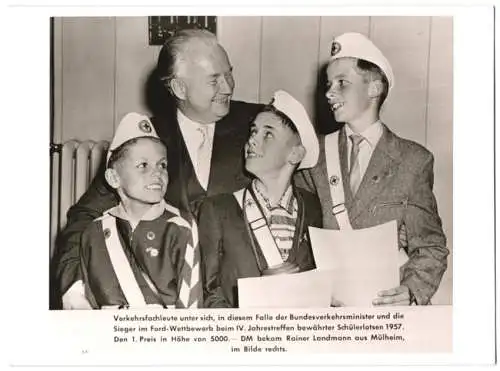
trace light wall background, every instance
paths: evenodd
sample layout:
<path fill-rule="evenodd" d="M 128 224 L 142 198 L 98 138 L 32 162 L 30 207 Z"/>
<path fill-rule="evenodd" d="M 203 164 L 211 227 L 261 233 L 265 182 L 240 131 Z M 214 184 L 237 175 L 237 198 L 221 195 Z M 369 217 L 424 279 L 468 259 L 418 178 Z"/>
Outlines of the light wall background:
<path fill-rule="evenodd" d="M 315 99 L 318 95 L 318 71 L 328 58 L 332 38 L 345 32 L 360 32 L 370 37 L 391 62 L 395 76 L 395 86 L 383 108 L 382 119 L 397 134 L 421 143 L 435 154 L 435 192 L 449 247 L 452 248 L 452 210 L 453 59 L 453 19 L 449 17 L 302 17 L 217 17 L 217 36 L 227 51 L 234 68 L 236 86 L 233 99 L 267 103 L 276 89 L 285 89 L 301 101 L 312 116 L 317 117 Z M 54 65 L 54 114 L 53 142 L 60 143 L 72 139 L 110 140 L 116 126 L 124 114 L 130 111 L 149 113 L 144 94 L 146 81 L 156 62 L 161 47 L 148 45 L 148 17 L 79 17 L 75 18 L 55 18 L 53 31 Z M 452 259 L 450 254 L 449 266 L 439 290 L 433 300 L 433 304 L 449 304 L 452 300 Z"/>

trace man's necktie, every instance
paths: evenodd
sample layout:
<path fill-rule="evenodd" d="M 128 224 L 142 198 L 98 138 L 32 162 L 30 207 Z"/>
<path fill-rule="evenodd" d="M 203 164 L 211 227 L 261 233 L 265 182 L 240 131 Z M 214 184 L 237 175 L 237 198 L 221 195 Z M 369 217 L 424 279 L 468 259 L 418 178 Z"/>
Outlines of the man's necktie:
<path fill-rule="evenodd" d="M 197 130 L 200 135 L 200 144 L 198 148 L 197 155 L 197 162 L 196 167 L 197 171 L 197 175 L 200 183 L 206 191 L 208 185 L 209 171 L 209 167 L 211 154 L 210 155 L 211 146 L 209 134 L 209 127 L 206 125 L 201 125 Z"/>
<path fill-rule="evenodd" d="M 355 196 L 359 186 L 362 178 L 361 173 L 360 165 L 358 159 L 360 147 L 361 142 L 365 139 L 361 135 L 357 134 L 351 134 L 350 137 L 352 144 L 350 160 L 350 165 L 349 178 L 351 191 L 353 196 Z"/>

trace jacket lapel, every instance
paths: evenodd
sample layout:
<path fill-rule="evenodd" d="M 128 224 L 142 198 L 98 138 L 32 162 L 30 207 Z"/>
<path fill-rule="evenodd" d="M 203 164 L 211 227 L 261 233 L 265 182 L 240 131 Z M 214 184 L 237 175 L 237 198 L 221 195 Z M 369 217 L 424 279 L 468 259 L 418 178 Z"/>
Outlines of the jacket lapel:
<path fill-rule="evenodd" d="M 215 124 L 210 171 L 207 193 L 208 196 L 223 193 L 228 193 L 246 186 L 250 183 L 250 178 L 244 174 L 243 149 L 248 136 L 247 125 L 243 122 L 236 122 L 231 112 Z"/>
<path fill-rule="evenodd" d="M 171 203 L 175 206 L 186 210 L 190 210 L 190 202 L 193 197 L 189 197 L 196 195 L 198 189 L 203 190 L 197 179 L 185 142 L 180 129 L 176 114 L 157 121 L 155 126 L 160 137 L 167 145 L 169 181 L 166 198 Z"/>
<path fill-rule="evenodd" d="M 351 201 L 348 205 L 350 219 L 352 223 L 362 212 L 367 211 L 376 199 L 380 192 L 385 189 L 392 178 L 400 162 L 400 152 L 397 146 L 394 135 L 384 124 L 383 127 L 383 133 L 373 153 L 366 171 L 364 175 L 358 190 L 354 198 L 351 197 Z M 347 189 L 350 191 L 349 185 L 347 185 Z"/>
<path fill-rule="evenodd" d="M 212 149 L 212 156 L 210 162 L 210 170 L 207 189 L 207 192 L 213 188 L 213 184 L 216 183 L 216 178 L 220 176 L 217 172 L 218 166 L 215 165 L 224 154 L 220 151 L 226 147 L 223 142 L 224 136 L 223 137 L 224 130 L 223 125 L 224 121 L 220 121 L 215 124 L 213 140 Z"/>

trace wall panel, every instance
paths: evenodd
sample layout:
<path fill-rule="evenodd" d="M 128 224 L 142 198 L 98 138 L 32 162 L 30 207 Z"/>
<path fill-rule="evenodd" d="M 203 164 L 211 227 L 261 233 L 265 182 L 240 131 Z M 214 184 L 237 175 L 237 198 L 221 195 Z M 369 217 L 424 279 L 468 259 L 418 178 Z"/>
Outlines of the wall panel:
<path fill-rule="evenodd" d="M 434 170 L 436 174 L 434 188 L 440 213 L 443 223 L 443 227 L 448 239 L 448 247 L 452 250 L 453 242 L 453 194 L 452 190 L 453 178 L 453 145 L 452 141 L 453 133 L 453 24 L 452 18 L 436 17 L 432 19 L 432 35 L 430 47 L 428 110 L 427 119 L 427 146 L 433 153 L 435 157 Z M 451 302 L 451 282 L 453 269 L 452 264 L 453 258 L 449 257 L 449 267 L 443 279 L 443 283 L 434 300 L 436 304 Z"/>
<path fill-rule="evenodd" d="M 275 90 L 282 89 L 287 91 L 304 104 L 309 114 L 313 115 L 313 104 L 318 66 L 318 62 L 320 21 L 319 17 L 264 17 L 263 22 L 261 74 L 260 91 L 260 102 L 268 102 Z"/>
<path fill-rule="evenodd" d="M 63 18 L 62 23 L 62 48 L 63 52 L 62 69 L 62 140 L 75 139 L 110 139 L 113 132 L 115 80 L 115 25 L 114 18 L 102 17 L 104 18 L 88 17 L 84 18 Z"/>
<path fill-rule="evenodd" d="M 391 64 L 395 77 L 395 86 L 390 93 L 386 103 L 383 108 L 382 117 L 383 121 L 399 135 L 417 141 L 425 146 L 425 121 L 427 97 L 426 87 L 427 79 L 429 45 L 429 17 L 371 17 L 371 26 L 370 35 L 375 44 L 379 47 Z"/>
<path fill-rule="evenodd" d="M 51 139 L 53 143 L 61 143 L 63 136 L 63 129 L 62 114 L 63 110 L 62 89 L 63 65 L 63 50 L 62 39 L 63 35 L 62 18 L 54 18 L 53 23 L 53 100 L 53 130 Z"/>
<path fill-rule="evenodd" d="M 233 72 L 236 84 L 233 96 L 234 100 L 240 100 L 252 102 L 259 102 L 261 68 L 261 57 L 262 17 L 218 17 L 217 35 L 220 42 L 225 48 L 227 52 L 233 68 Z"/>
<path fill-rule="evenodd" d="M 161 47 L 148 45 L 148 17 L 116 17 L 116 93 L 114 127 L 118 125 L 122 117 L 127 113 L 133 111 L 149 114 L 149 110 L 145 100 L 145 94 L 146 84 L 149 76 L 155 67 L 157 60 L 157 50 Z"/>

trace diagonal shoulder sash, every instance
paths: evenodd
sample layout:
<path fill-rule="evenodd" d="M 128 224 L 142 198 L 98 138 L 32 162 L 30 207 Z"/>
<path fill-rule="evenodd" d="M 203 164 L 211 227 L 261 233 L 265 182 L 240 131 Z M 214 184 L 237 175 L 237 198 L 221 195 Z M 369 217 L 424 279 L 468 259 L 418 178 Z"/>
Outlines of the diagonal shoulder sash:
<path fill-rule="evenodd" d="M 340 229 L 352 229 L 347 210 L 345 206 L 345 198 L 342 175 L 340 163 L 339 148 L 339 130 L 326 136 L 325 137 L 325 152 L 327 167 L 328 182 L 333 206 L 332 211 L 336 218 Z M 398 251 L 399 264 L 402 265 L 408 261 L 408 257 L 404 249 L 399 248 Z"/>
<path fill-rule="evenodd" d="M 250 193 L 250 192 L 245 192 L 245 188 L 240 190 L 233 193 L 233 194 L 246 216 L 249 223 L 250 228 L 253 232 L 269 267 L 273 267 L 283 263 L 283 260 L 279 251 L 275 240 L 272 235 L 265 218 L 259 208 L 256 201 Z M 245 200 L 243 200 L 245 193 L 246 193 Z"/>
<path fill-rule="evenodd" d="M 102 219 L 102 226 L 104 234 L 109 236 L 105 240 L 106 247 L 111 261 L 112 266 L 117 277 L 119 284 L 130 307 L 146 307 L 146 302 L 144 296 L 136 280 L 129 262 L 126 256 L 121 243 L 119 239 L 116 224 L 116 217 L 108 216 Z M 106 232 L 107 229 L 110 233 Z"/>
<path fill-rule="evenodd" d="M 342 175 L 340 163 L 339 148 L 339 131 L 335 132 L 325 136 L 325 154 L 326 158 L 328 182 L 332 201 L 332 212 L 336 218 L 340 229 L 352 229 L 349 219 L 347 209 L 345 206 L 345 198 Z"/>

